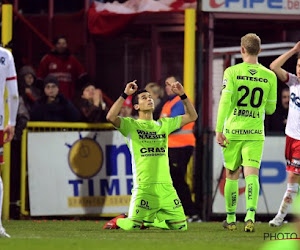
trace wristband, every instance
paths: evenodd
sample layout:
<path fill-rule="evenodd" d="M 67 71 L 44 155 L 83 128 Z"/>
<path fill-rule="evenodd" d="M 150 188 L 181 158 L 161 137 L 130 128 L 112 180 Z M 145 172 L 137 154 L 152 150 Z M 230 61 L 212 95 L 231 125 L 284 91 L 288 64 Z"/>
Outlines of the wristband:
<path fill-rule="evenodd" d="M 125 101 L 128 96 L 127 94 L 123 92 L 121 95 L 122 99 L 123 97 Z"/>
<path fill-rule="evenodd" d="M 181 100 L 183 100 L 187 99 L 187 97 L 185 93 L 184 94 L 180 96 Z"/>

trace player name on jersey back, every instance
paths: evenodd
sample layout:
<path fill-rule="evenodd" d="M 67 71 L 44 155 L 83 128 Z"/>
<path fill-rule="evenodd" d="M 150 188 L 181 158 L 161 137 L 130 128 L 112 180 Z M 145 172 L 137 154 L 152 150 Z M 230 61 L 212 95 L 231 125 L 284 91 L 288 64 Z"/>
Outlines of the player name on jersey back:
<path fill-rule="evenodd" d="M 259 111 L 252 110 L 248 110 L 240 109 L 235 108 L 233 114 L 233 115 L 246 117 L 255 118 L 260 118 L 260 114 Z"/>

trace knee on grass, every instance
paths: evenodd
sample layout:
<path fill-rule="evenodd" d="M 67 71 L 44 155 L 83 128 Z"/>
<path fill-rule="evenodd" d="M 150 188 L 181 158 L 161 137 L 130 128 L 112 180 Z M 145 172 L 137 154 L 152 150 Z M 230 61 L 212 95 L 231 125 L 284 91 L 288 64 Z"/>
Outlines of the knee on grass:
<path fill-rule="evenodd" d="M 187 230 L 187 222 L 185 221 L 182 221 L 178 222 L 166 222 L 166 223 L 168 226 L 170 230 L 174 230 L 185 231 Z"/>
<path fill-rule="evenodd" d="M 142 222 L 140 222 L 134 221 L 128 218 L 121 218 L 117 220 L 117 226 L 118 226 L 122 229 L 127 231 L 132 230 L 140 230 L 141 226 L 142 226 Z"/>

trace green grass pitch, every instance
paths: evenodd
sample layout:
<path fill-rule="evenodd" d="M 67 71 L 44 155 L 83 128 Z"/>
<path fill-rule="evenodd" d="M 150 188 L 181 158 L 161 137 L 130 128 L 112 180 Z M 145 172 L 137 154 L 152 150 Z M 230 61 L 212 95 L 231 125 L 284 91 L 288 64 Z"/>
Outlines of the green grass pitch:
<path fill-rule="evenodd" d="M 258 250 L 264 243 L 264 233 L 273 233 L 288 227 L 280 228 L 270 228 L 267 223 L 256 223 L 256 232 L 252 233 L 247 233 L 243 232 L 243 223 L 238 223 L 238 230 L 234 232 L 225 231 L 222 227 L 220 222 L 198 223 L 188 223 L 188 231 L 184 232 L 171 231 L 152 228 L 146 230 L 125 232 L 120 229 L 116 230 L 102 230 L 102 227 L 106 221 L 96 221 L 92 220 L 88 221 L 83 220 L 79 221 L 65 220 L 67 221 L 55 220 L 44 220 L 34 221 L 30 220 L 24 221 L 9 221 L 4 221 L 4 226 L 7 232 L 11 235 L 12 239 L 0 238 L 0 250 L 37 250 L 52 249 L 57 250 L 61 249 L 68 250 L 113 249 L 134 249 L 145 250 L 149 249 L 153 250 L 196 249 L 207 249 L 211 250 L 218 249 L 224 250 L 229 249 L 253 249 Z"/>

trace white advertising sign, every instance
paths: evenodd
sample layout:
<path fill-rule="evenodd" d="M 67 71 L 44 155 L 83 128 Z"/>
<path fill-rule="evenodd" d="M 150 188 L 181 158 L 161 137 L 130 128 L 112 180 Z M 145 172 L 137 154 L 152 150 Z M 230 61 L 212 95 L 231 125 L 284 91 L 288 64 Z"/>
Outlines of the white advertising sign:
<path fill-rule="evenodd" d="M 95 131 L 91 132 L 86 131 L 82 132 L 28 132 L 28 168 L 30 211 L 31 215 L 36 216 L 59 215 L 102 214 L 111 214 L 127 212 L 130 199 L 132 184 L 131 157 L 123 136 L 117 131 Z"/>
<path fill-rule="evenodd" d="M 245 13 L 249 13 L 253 14 L 257 13 L 264 14 L 290 14 L 295 15 L 300 14 L 300 0 L 202 0 L 202 10 L 209 12 L 228 12 Z"/>
<path fill-rule="evenodd" d="M 260 186 L 261 186 L 257 210 L 257 214 L 277 213 L 279 207 L 283 196 L 286 190 L 287 180 L 287 173 L 285 169 L 285 159 L 284 155 L 285 147 L 285 136 L 276 136 L 269 137 L 267 136 L 265 141 L 260 173 Z M 213 213 L 226 213 L 225 206 L 224 192 L 225 178 L 225 171 L 223 174 L 221 178 L 220 178 L 223 165 L 221 150 L 220 146 L 215 143 L 213 148 L 213 194 L 216 194 L 213 204 Z M 241 213 L 245 214 L 246 210 L 245 191 L 245 181 L 241 175 L 239 183 L 239 196 L 238 200 L 237 213 Z"/>

